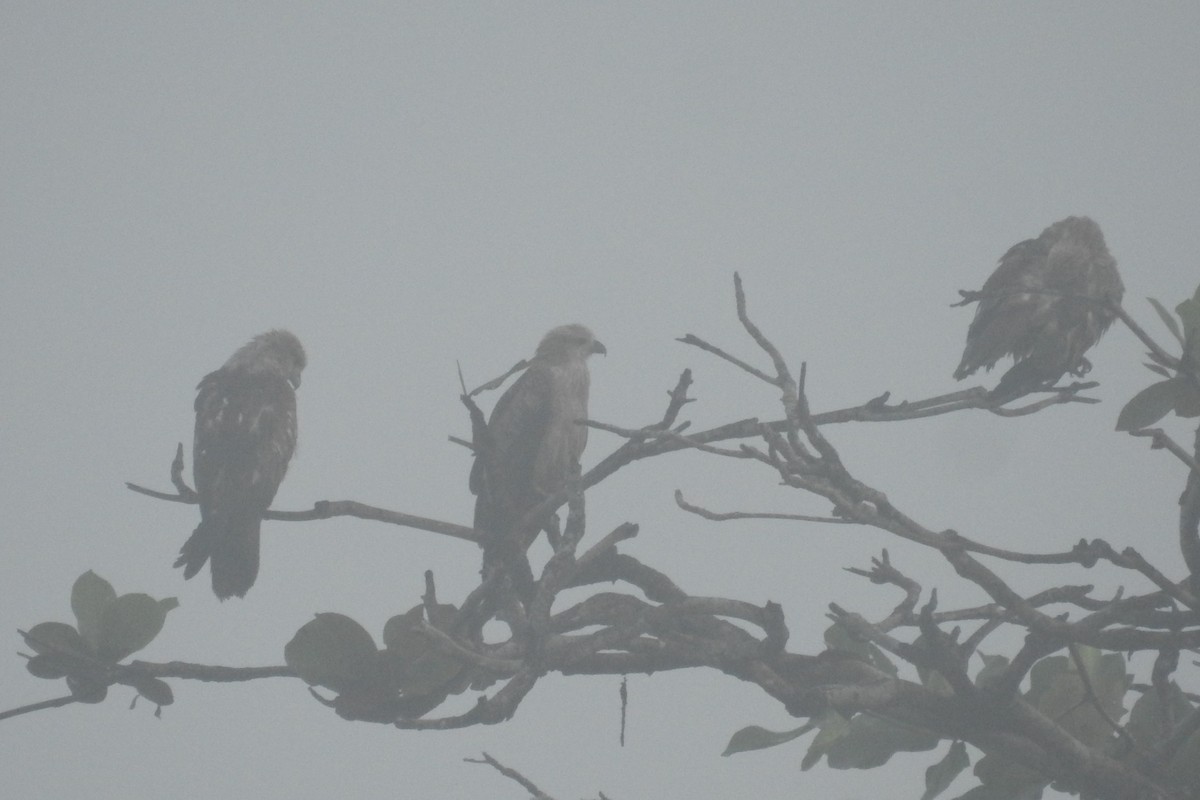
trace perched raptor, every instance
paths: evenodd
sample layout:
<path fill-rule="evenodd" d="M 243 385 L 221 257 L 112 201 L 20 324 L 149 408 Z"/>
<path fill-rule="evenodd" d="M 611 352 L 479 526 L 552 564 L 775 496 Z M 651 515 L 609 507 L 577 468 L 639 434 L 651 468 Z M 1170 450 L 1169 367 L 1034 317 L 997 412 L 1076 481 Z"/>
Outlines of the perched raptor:
<path fill-rule="evenodd" d="M 992 392 L 993 398 L 1007 400 L 1054 383 L 1065 374 L 1084 375 L 1092 365 L 1083 357 L 1116 318 L 1111 306 L 1120 304 L 1124 288 L 1099 226 L 1088 217 L 1068 217 L 1049 226 L 1035 239 L 1025 240 L 1009 248 L 980 292 L 964 294 L 964 303 L 980 301 L 968 332 L 966 348 L 954 377 L 961 380 L 983 366 L 990 370 L 999 359 L 1009 354 L 1015 362 Z"/>
<path fill-rule="evenodd" d="M 223 600 L 231 596 L 244 596 L 256 579 L 259 565 L 260 524 L 264 512 L 268 509 L 285 474 L 297 441 L 296 391 L 307 359 L 299 339 L 286 330 L 271 330 L 256 337 L 235 352 L 221 368 L 204 376 L 197 389 L 193 468 L 202 521 L 182 547 L 175 566 L 184 568 L 184 577 L 190 579 L 209 560 L 214 594 Z"/>
<path fill-rule="evenodd" d="M 586 361 L 590 355 L 607 351 L 585 326 L 574 324 L 553 328 L 541 341 L 534 356 L 516 382 L 501 396 L 490 417 L 483 442 L 476 442 L 477 451 L 470 477 L 470 490 L 477 495 L 474 526 L 485 538 L 485 564 L 490 554 L 501 553 L 505 559 L 520 557 L 536 538 L 545 520 L 521 521 L 539 502 L 562 488 L 578 466 L 587 439 L 588 429 L 576 423 L 587 417 L 589 373 Z"/>

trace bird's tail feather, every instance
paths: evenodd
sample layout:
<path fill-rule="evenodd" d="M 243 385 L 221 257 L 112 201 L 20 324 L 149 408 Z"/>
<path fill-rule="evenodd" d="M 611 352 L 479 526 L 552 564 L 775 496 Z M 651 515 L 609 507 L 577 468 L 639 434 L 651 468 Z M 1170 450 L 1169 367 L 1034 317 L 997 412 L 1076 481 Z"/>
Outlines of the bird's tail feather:
<path fill-rule="evenodd" d="M 475 528 L 483 537 L 483 573 L 485 577 L 493 568 L 499 568 L 506 572 L 518 595 L 527 603 L 532 599 L 534 579 L 526 551 L 540 532 L 540 527 L 533 527 L 518 534 L 514 529 L 522 520 L 519 516 L 497 507 L 487 501 L 485 495 L 481 493 L 477 501 L 474 522 Z"/>
<path fill-rule="evenodd" d="M 174 566 L 184 568 L 184 579 L 189 579 L 199 572 L 205 562 L 209 560 L 214 594 L 221 600 L 234 596 L 243 597 L 256 580 L 259 567 L 260 533 L 261 518 L 256 515 L 240 515 L 232 518 L 203 520 L 182 547 Z"/>
<path fill-rule="evenodd" d="M 185 542 L 173 566 L 184 569 L 184 579 L 190 579 L 199 571 L 209 558 L 211 550 L 211 544 L 214 537 L 210 524 L 206 521 L 202 521 Z"/>
<path fill-rule="evenodd" d="M 223 600 L 231 596 L 243 597 L 256 580 L 259 567 L 260 535 L 261 518 L 255 515 L 232 519 L 220 538 L 215 541 L 211 554 L 212 587 L 217 597 Z"/>

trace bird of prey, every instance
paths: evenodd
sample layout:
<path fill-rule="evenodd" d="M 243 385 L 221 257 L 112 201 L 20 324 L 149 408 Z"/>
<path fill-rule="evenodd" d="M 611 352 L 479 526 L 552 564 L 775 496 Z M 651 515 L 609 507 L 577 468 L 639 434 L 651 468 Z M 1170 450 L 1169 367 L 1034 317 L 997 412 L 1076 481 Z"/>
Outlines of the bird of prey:
<path fill-rule="evenodd" d="M 1088 217 L 1068 217 L 1049 226 L 1037 238 L 1023 241 L 1008 249 L 980 292 L 965 292 L 962 303 L 980 302 L 968 331 L 965 352 L 953 377 L 960 380 L 984 366 L 990 370 L 1000 358 L 1010 355 L 1014 363 L 990 395 L 996 400 L 1008 400 L 1054 383 L 1065 374 L 1083 375 L 1092 367 L 1084 356 L 1116 318 L 1112 306 L 1120 304 L 1124 288 L 1099 226 Z"/>
<path fill-rule="evenodd" d="M 259 564 L 260 523 L 285 474 L 297 440 L 296 392 L 307 357 L 299 340 L 287 330 L 272 330 L 258 336 L 236 351 L 221 368 L 204 376 L 197 388 L 193 468 L 201 515 L 201 522 L 185 543 L 174 566 L 184 568 L 184 577 L 189 580 L 209 560 L 214 594 L 222 600 L 232 596 L 243 597 L 256 580 Z"/>
<path fill-rule="evenodd" d="M 542 500 L 560 490 L 577 469 L 589 430 L 576 422 L 587 418 L 589 375 L 586 359 L 593 353 L 606 354 L 606 348 L 583 325 L 573 324 L 554 328 L 545 335 L 523 373 L 497 402 L 487 425 L 484 441 L 476 443 L 476 456 L 470 476 L 470 490 L 477 495 L 474 524 L 485 540 L 485 566 L 493 553 L 510 562 L 524 554 L 539 532 L 545 520 L 521 521 Z"/>

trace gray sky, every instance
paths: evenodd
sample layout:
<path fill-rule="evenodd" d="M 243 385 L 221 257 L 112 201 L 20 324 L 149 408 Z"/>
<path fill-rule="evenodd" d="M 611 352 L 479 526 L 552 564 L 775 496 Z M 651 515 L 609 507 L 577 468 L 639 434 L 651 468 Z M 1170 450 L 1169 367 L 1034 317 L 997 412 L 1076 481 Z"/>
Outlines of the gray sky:
<path fill-rule="evenodd" d="M 162 634 L 140 657 L 237 665 L 280 664 L 284 643 L 316 611 L 349 613 L 378 637 L 386 618 L 417 603 L 424 569 L 434 569 L 444 600 L 460 599 L 478 573 L 478 552 L 456 540 L 354 520 L 264 525 L 263 570 L 247 600 L 217 603 L 204 576 L 185 584 L 171 565 L 198 512 L 128 493 L 124 480 L 165 487 L 175 442 L 191 443 L 193 386 L 251 336 L 273 326 L 293 329 L 310 353 L 300 404 L 300 447 L 275 507 L 303 508 L 320 499 L 350 499 L 468 524 L 468 454 L 445 437 L 467 434 L 455 363 L 475 385 L 526 355 L 553 324 L 588 323 L 610 352 L 593 363 L 592 416 L 629 427 L 655 421 L 681 368 L 696 369 L 694 425 L 775 413 L 773 392 L 673 339 L 692 331 L 762 363 L 734 320 L 731 272 L 742 271 L 755 318 L 796 363 L 806 359 L 816 409 L 859 403 L 886 390 L 911 399 L 949 391 L 971 311 L 948 308 L 959 288 L 978 288 L 1006 247 L 1070 213 L 1097 219 L 1124 274 L 1127 308 L 1160 331 L 1146 295 L 1174 305 L 1200 283 L 1200 9 L 1191 3 L 682 4 L 4 4 L 0 9 L 0 179 L 0 442 L 0 500 L 7 511 L 0 622 L 12 645 L 0 668 L 4 709 L 62 693 L 25 672 L 15 628 L 70 617 L 69 586 L 87 568 L 128 590 L 181 599 Z M 719 759 L 730 733 L 751 722 L 779 729 L 797 724 L 755 688 L 693 670 L 632 679 L 627 748 L 618 748 L 618 680 L 547 677 L 508 725 L 435 735 L 340 721 L 293 680 L 237 686 L 174 681 L 176 701 L 159 720 L 118 688 L 106 703 L 31 714 L 0 724 L 6 788 L 13 797 L 523 797 L 516 785 L 460 759 L 488 750 L 563 799 L 603 791 L 612 797 L 870 797 L 911 783 L 912 798 L 934 753 L 905 758 L 870 773 L 799 772 L 805 745 Z M 1170 569 L 1180 471 L 1165 455 L 1112 431 L 1119 405 L 1150 378 L 1133 337 L 1118 326 L 1092 354 L 1103 403 L 1008 420 L 979 413 L 892 426 L 831 430 L 849 465 L 922 523 L 1021 548 L 1063 549 L 1084 535 L 1138 548 Z M 744 464 L 680 455 L 630 468 L 588 495 L 592 537 L 627 519 L 643 526 L 628 551 L 675 576 L 688 592 L 783 603 L 797 652 L 816 652 L 830 600 L 878 616 L 897 597 L 843 573 L 889 546 L 894 562 L 962 603 L 981 600 L 932 557 L 875 532 L 773 523 L 706 524 L 674 508 L 672 490 L 720 510 L 828 511 Z M 1146 588 L 1126 575 L 1001 571 L 1023 589 L 1065 582 Z M 593 463 L 618 443 L 594 432 L 584 462 Z"/>

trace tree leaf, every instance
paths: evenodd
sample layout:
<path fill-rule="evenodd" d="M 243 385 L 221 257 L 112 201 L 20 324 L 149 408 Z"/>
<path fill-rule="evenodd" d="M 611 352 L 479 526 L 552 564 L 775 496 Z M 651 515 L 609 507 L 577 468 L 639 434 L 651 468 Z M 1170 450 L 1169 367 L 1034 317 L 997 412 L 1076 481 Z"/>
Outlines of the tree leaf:
<path fill-rule="evenodd" d="M 788 742 L 810 731 L 817 726 L 814 722 L 792 730 L 781 732 L 774 732 L 758 726 L 748 726 L 734 733 L 721 756 L 729 756 L 736 753 L 771 748 Z"/>
<path fill-rule="evenodd" d="M 322 613 L 300 628 L 285 647 L 285 661 L 307 684 L 323 686 L 339 692 L 349 687 L 363 678 L 366 664 L 378 651 L 370 634 L 352 618 L 336 613 Z"/>
<path fill-rule="evenodd" d="M 1049 780 L 1026 767 L 993 754 L 987 754 L 976 763 L 974 773 L 988 791 L 969 792 L 962 797 L 999 798 L 1006 800 L 1031 800 L 1040 797 Z"/>
<path fill-rule="evenodd" d="M 848 732 L 829 747 L 826 756 L 827 765 L 836 769 L 870 769 L 884 764 L 897 752 L 916 752 L 934 749 L 940 737 L 926 729 L 899 723 L 868 713 L 861 713 L 851 720 Z"/>
<path fill-rule="evenodd" d="M 1175 403 L 1175 393 L 1170 379 L 1154 383 L 1140 391 L 1128 402 L 1119 414 L 1116 430 L 1121 431 L 1139 430 L 1155 423 L 1171 411 Z"/>
<path fill-rule="evenodd" d="M 1158 314 L 1168 329 L 1181 345 L 1184 343 L 1184 338 L 1178 324 L 1175 319 L 1165 307 L 1157 300 L 1153 298 L 1147 298 Z"/>
<path fill-rule="evenodd" d="M 69 674 L 66 679 L 68 687 L 77 701 L 90 704 L 96 704 L 102 702 L 107 696 L 107 686 L 101 683 L 96 683 L 86 679 L 82 679 Z"/>
<path fill-rule="evenodd" d="M 1174 411 L 1180 418 L 1192 418 L 1200 416 L 1200 389 L 1187 377 L 1181 374 L 1176 376 L 1171 382 L 1174 394 Z"/>
<path fill-rule="evenodd" d="M 1134 704 L 1126 726 L 1128 732 L 1142 749 L 1149 751 L 1153 749 L 1167 738 L 1172 720 L 1182 719 L 1192 710 L 1192 706 L 1179 686 L 1173 681 L 1168 684 L 1165 700 L 1169 713 L 1164 713 L 1163 700 L 1157 691 L 1144 691 Z"/>
<path fill-rule="evenodd" d="M 1086 646 L 1078 646 L 1076 652 L 1094 693 L 1094 701 L 1086 699 L 1086 688 L 1073 659 L 1061 656 L 1044 659 L 1031 670 L 1033 686 L 1026 697 L 1039 710 L 1082 742 L 1090 746 L 1100 746 L 1112 737 L 1112 729 L 1096 706 L 1112 719 L 1120 719 L 1124 713 L 1123 699 L 1130 683 L 1123 656 L 1118 653 L 1108 653 Z M 1040 671 L 1038 667 L 1046 662 L 1050 662 Z"/>
<path fill-rule="evenodd" d="M 393 617 L 385 624 L 384 639 L 388 654 L 394 654 L 402 666 L 402 678 L 398 687 L 407 695 L 439 695 L 444 698 L 447 694 L 464 691 L 470 683 L 457 681 L 466 669 L 466 665 L 452 656 L 437 649 L 430 640 L 430 635 L 424 629 L 424 606 L 417 606 L 404 613 Z M 443 623 L 453 618 L 452 606 L 438 606 L 433 612 Z"/>
<path fill-rule="evenodd" d="M 1168 379 L 1172 377 L 1172 373 L 1160 364 L 1149 362 L 1143 362 L 1143 366 L 1161 376 Z"/>
<path fill-rule="evenodd" d="M 89 569 L 78 578 L 73 585 L 71 596 L 71 608 L 77 620 L 79 633 L 96 651 L 99 647 L 101 620 L 108 607 L 116 598 L 116 593 L 111 584 Z"/>
<path fill-rule="evenodd" d="M 133 680 L 131 684 L 143 698 L 159 706 L 165 706 L 173 703 L 173 691 L 165 681 L 152 676 L 139 676 Z"/>
<path fill-rule="evenodd" d="M 1194 370 L 1200 366 L 1200 288 L 1196 296 L 1181 303 L 1176 307 L 1176 311 L 1183 323 L 1184 341 L 1182 360 Z"/>
<path fill-rule="evenodd" d="M 837 711 L 829 711 L 817 721 L 819 730 L 802 761 L 801 770 L 807 770 L 819 762 L 833 744 L 849 732 L 850 721 Z"/>
<path fill-rule="evenodd" d="M 392 617 L 385 623 L 383 634 L 384 646 L 388 649 L 403 652 L 412 647 L 419 647 L 422 635 L 418 632 L 424 618 L 423 607 L 418 605 L 403 613 Z"/>
<path fill-rule="evenodd" d="M 74 627 L 61 622 L 44 622 L 33 626 L 24 636 L 25 643 L 37 653 L 53 655 L 60 652 L 87 658 L 93 657 L 93 652 Z"/>
<path fill-rule="evenodd" d="M 1195 333 L 1200 329 L 1200 296 L 1195 296 L 1176 305 L 1175 311 L 1182 322 L 1185 341 L 1194 337 Z"/>
<path fill-rule="evenodd" d="M 943 792 L 970 763 L 966 750 L 965 744 L 961 741 L 955 741 L 951 745 L 946 755 L 937 763 L 926 769 L 925 776 L 926 789 L 922 796 L 921 800 L 931 800 Z"/>
<path fill-rule="evenodd" d="M 50 654 L 37 654 L 26 661 L 26 670 L 37 678 L 56 680 L 65 677 L 69 672 L 62 659 Z"/>
<path fill-rule="evenodd" d="M 1170 682 L 1164 699 L 1155 691 L 1144 691 L 1133 706 L 1126 729 L 1142 750 L 1152 752 L 1173 733 L 1173 726 L 1193 712 L 1194 706 L 1176 682 Z M 1191 735 L 1175 752 L 1166 769 L 1167 775 L 1183 786 L 1200 786 L 1200 731 Z M 1168 710 L 1164 713 L 1163 699 Z"/>
<path fill-rule="evenodd" d="M 1194 731 L 1175 753 L 1166 770 L 1169 777 L 1182 786 L 1197 787 L 1200 783 L 1200 731 Z"/>
<path fill-rule="evenodd" d="M 143 593 L 132 593 L 120 596 L 108 604 L 101 618 L 99 626 L 97 652 L 101 659 L 116 663 L 149 644 L 161 631 L 167 613 L 178 605 L 176 598 L 169 598 L 159 601 Z"/>
<path fill-rule="evenodd" d="M 61 622 L 47 622 L 36 625 L 27 632 L 22 633 L 26 644 L 37 654 L 26 662 L 26 669 L 37 677 L 45 679 L 58 679 L 82 672 L 86 673 L 92 669 L 96 657 L 89 644 L 85 642 L 74 627 Z"/>
<path fill-rule="evenodd" d="M 356 684 L 345 691 L 339 693 L 333 704 L 334 709 L 338 716 L 349 721 L 360 721 L 387 724 L 394 723 L 402 714 L 402 702 L 396 693 L 381 690 L 378 686 Z"/>
<path fill-rule="evenodd" d="M 975 678 L 976 685 L 982 688 L 986 688 L 998 680 L 1007 668 L 1010 662 L 1008 658 L 1004 656 L 988 655 L 980 653 L 984 665 Z"/>

